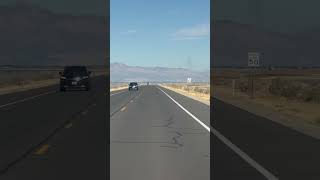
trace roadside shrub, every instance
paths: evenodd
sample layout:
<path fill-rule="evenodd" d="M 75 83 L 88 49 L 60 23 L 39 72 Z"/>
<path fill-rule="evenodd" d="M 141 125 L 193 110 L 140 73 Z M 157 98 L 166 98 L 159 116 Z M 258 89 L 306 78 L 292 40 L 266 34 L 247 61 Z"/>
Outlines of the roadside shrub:
<path fill-rule="evenodd" d="M 288 80 L 282 80 L 278 78 L 273 80 L 271 85 L 269 88 L 270 93 L 274 95 L 279 96 L 285 97 L 289 99 L 293 99 L 300 100 L 307 102 L 315 102 L 320 103 L 320 86 L 314 86 L 314 84 L 305 83 L 300 81 Z"/>
<path fill-rule="evenodd" d="M 273 80 L 271 85 L 269 88 L 269 92 L 274 95 L 278 96 L 282 96 L 287 98 L 291 98 L 298 97 L 299 92 L 301 92 L 302 88 L 301 84 L 297 83 L 290 82 L 285 80 L 281 80 L 278 78 Z"/>
<path fill-rule="evenodd" d="M 24 79 L 20 77 L 14 77 L 14 79 L 13 77 L 11 81 L 13 85 L 14 84 L 19 86 L 22 86 L 24 83 Z"/>
<path fill-rule="evenodd" d="M 189 93 L 190 90 L 188 86 L 183 86 L 183 90 L 188 91 Z"/>
<path fill-rule="evenodd" d="M 309 89 L 304 93 L 303 94 L 303 100 L 307 102 L 313 102 L 320 103 L 320 88 L 316 88 L 318 87 Z"/>
<path fill-rule="evenodd" d="M 248 86 L 248 82 L 243 80 L 239 80 L 238 87 L 241 92 L 248 92 L 249 88 Z"/>
<path fill-rule="evenodd" d="M 209 94 L 210 92 L 209 88 L 207 88 L 195 87 L 194 90 L 196 92 L 204 94 Z"/>
<path fill-rule="evenodd" d="M 317 117 L 314 122 L 315 124 L 320 125 L 320 117 Z"/>

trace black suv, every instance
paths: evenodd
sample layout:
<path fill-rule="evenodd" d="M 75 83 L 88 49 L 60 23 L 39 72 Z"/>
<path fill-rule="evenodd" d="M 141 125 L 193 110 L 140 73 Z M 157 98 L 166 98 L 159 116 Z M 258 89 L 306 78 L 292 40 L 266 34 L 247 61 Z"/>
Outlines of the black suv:
<path fill-rule="evenodd" d="M 138 87 L 138 83 L 136 82 L 132 82 L 130 83 L 129 84 L 129 91 L 134 90 L 138 90 L 139 88 Z"/>
<path fill-rule="evenodd" d="M 63 72 L 59 72 L 60 76 L 60 91 L 65 91 L 68 89 L 81 89 L 90 90 L 90 76 L 91 72 L 87 70 L 88 69 L 84 66 L 66 66 Z"/>

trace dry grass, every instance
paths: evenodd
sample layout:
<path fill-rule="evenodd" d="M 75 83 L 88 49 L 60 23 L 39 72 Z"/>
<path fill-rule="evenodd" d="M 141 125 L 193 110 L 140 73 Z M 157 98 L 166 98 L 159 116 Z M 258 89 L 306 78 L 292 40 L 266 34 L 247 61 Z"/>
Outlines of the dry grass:
<path fill-rule="evenodd" d="M 54 71 L 29 71 L 25 70 L 27 71 L 0 71 L 0 94 L 4 94 L 22 91 L 36 88 L 48 86 L 56 84 L 59 82 L 59 78 L 60 76 L 58 72 Z M 103 72 L 93 72 L 92 76 L 96 76 L 105 75 L 107 74 Z"/>
<path fill-rule="evenodd" d="M 36 82 L 40 82 L 46 80 L 59 78 L 59 76 L 58 72 L 44 72 L 26 71 L 22 71 L 16 72 L 18 71 L 14 71 L 12 72 L 0 72 L 0 88 L 5 88 L 11 86 L 21 86 L 29 84 L 33 84 Z"/>
<path fill-rule="evenodd" d="M 210 85 L 209 83 L 205 84 L 201 83 L 202 84 L 185 84 L 177 83 L 173 83 L 171 84 L 162 84 L 162 86 L 171 90 L 175 91 L 179 93 L 187 96 L 199 101 L 204 102 L 204 103 L 209 105 L 210 103 Z"/>
<path fill-rule="evenodd" d="M 128 88 L 128 85 L 125 83 L 111 83 L 110 86 L 110 92 L 116 91 Z"/>
<path fill-rule="evenodd" d="M 116 87 L 110 88 L 110 92 L 121 90 L 129 88 L 126 86 L 122 86 L 120 87 Z"/>
<path fill-rule="evenodd" d="M 318 117 L 316 117 L 315 121 L 315 125 L 316 124 L 320 126 L 320 116 Z"/>
<path fill-rule="evenodd" d="M 249 100 L 250 102 L 259 104 L 283 114 L 297 117 L 310 123 L 320 125 L 320 119 L 319 121 L 320 113 L 320 70 L 301 70 L 263 71 L 257 72 L 254 82 L 254 99 L 250 99 L 249 96 L 251 90 L 247 71 L 234 69 L 225 71 L 220 70 L 215 72 L 215 76 L 213 82 L 214 90 L 213 94 L 222 97 L 237 99 L 235 97 L 242 99 Z M 232 95 L 232 80 L 235 79 L 235 96 Z"/>
<path fill-rule="evenodd" d="M 37 88 L 44 87 L 56 84 L 60 81 L 57 79 L 50 79 L 48 80 L 44 80 L 32 81 L 28 81 L 28 83 L 24 84 L 11 85 L 5 86 L 0 88 L 0 95 L 5 94 L 17 92 L 33 89 Z"/>

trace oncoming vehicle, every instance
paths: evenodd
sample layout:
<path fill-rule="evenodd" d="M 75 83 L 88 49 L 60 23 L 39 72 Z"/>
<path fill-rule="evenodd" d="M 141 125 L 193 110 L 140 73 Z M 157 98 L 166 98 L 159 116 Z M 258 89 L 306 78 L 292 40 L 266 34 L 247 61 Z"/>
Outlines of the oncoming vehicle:
<path fill-rule="evenodd" d="M 138 90 L 139 88 L 138 87 L 138 83 L 136 82 L 132 82 L 130 83 L 129 84 L 129 91 L 134 90 Z"/>
<path fill-rule="evenodd" d="M 84 66 L 66 66 L 63 72 L 59 72 L 60 76 L 60 91 L 65 91 L 68 89 L 83 89 L 87 91 L 91 90 L 90 89 L 90 77 L 91 71 L 88 71 L 86 67 Z"/>

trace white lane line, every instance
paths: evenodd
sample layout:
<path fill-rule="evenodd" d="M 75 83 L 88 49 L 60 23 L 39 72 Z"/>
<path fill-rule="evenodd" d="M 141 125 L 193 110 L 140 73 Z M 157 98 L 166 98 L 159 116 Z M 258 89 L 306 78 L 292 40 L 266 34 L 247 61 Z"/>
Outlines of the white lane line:
<path fill-rule="evenodd" d="M 111 96 L 115 95 L 126 92 L 127 91 L 123 91 L 119 92 L 111 94 L 109 95 Z"/>
<path fill-rule="evenodd" d="M 51 94 L 58 92 L 54 90 L 55 91 L 51 91 L 44 93 L 40 94 L 26 98 L 16 101 L 5 104 L 4 105 L 0 105 L 0 108 L 6 107 L 12 105 L 16 104 L 30 100 L 37 98 L 41 96 L 42 96 L 46 95 Z"/>
<path fill-rule="evenodd" d="M 192 100 L 196 100 L 196 101 L 201 103 L 205 105 L 211 107 L 209 106 L 213 106 L 214 105 L 210 104 L 210 100 L 209 99 L 209 104 L 207 104 L 204 102 L 200 101 L 200 100 L 195 98 L 190 95 L 186 95 L 182 93 L 176 91 L 172 89 L 170 89 L 166 87 L 159 85 L 159 86 L 163 88 L 171 91 L 183 96 Z"/>
<path fill-rule="evenodd" d="M 157 87 L 160 91 L 161 91 L 167 96 L 175 103 L 183 110 L 195 120 L 201 125 L 208 131 L 210 132 L 210 128 L 206 125 L 200 120 L 187 110 L 175 100 L 169 95 L 161 89 Z"/>
<path fill-rule="evenodd" d="M 276 177 L 262 166 L 255 161 L 239 148 L 229 140 L 225 137 L 218 131 L 212 127 L 211 128 L 211 129 L 200 120 L 187 110 L 180 104 L 164 91 L 158 87 L 157 88 L 161 91 L 168 97 L 183 110 L 201 125 L 209 132 L 211 131 L 211 133 L 212 133 L 226 145 L 242 158 L 244 160 L 253 167 L 265 177 L 268 179 L 273 180 L 278 180 L 278 178 Z"/>
<path fill-rule="evenodd" d="M 272 174 L 272 173 L 267 170 L 262 166 L 259 164 L 248 155 L 239 148 L 229 140 L 225 137 L 218 131 L 215 129 L 211 127 L 211 132 L 219 139 L 231 149 L 237 154 L 250 165 L 253 167 L 265 177 L 270 180 L 278 180 L 278 178 Z"/>

